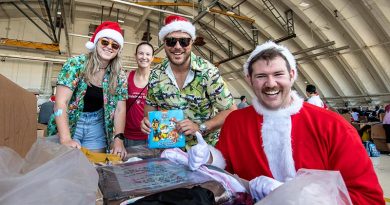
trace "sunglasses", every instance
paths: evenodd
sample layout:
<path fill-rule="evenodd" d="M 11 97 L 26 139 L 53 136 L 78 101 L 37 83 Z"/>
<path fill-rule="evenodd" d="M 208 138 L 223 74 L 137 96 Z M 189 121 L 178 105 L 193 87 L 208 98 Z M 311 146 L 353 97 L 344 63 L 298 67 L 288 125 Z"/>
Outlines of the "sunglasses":
<path fill-rule="evenodd" d="M 169 38 L 165 38 L 165 44 L 169 47 L 173 47 L 175 46 L 178 41 L 180 45 L 180 46 L 184 48 L 185 47 L 189 46 L 190 42 L 191 42 L 191 38 L 179 38 L 167 37 Z"/>
<path fill-rule="evenodd" d="M 115 50 L 118 50 L 120 47 L 121 46 L 112 40 L 100 39 L 100 43 L 103 47 L 107 47 L 107 46 L 111 45 L 111 48 Z"/>

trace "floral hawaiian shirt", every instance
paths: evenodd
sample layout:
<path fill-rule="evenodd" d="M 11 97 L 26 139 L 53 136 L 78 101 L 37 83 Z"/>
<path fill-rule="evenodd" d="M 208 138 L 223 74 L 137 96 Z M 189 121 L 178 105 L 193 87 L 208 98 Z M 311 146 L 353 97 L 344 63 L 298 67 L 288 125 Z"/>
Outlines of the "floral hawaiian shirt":
<path fill-rule="evenodd" d="M 191 68 L 195 75 L 193 80 L 183 88 L 180 90 L 168 76 L 166 70 L 169 65 L 169 59 L 164 59 L 162 63 L 155 67 L 150 74 L 146 103 L 151 106 L 156 107 L 162 110 L 180 109 L 184 111 L 185 117 L 198 124 L 200 124 L 212 118 L 220 111 L 229 109 L 233 104 L 233 98 L 218 70 L 213 64 L 191 53 Z M 219 129 L 204 136 L 208 144 L 214 145 L 218 141 Z M 196 141 L 196 137 L 190 136 L 186 136 L 186 144 L 187 148 L 197 143 Z"/>
<path fill-rule="evenodd" d="M 85 61 L 87 60 L 85 55 L 81 55 L 67 59 L 69 60 L 64 65 L 58 76 L 57 85 L 65 86 L 71 89 L 73 93 L 68 106 L 67 115 L 68 113 L 70 131 L 72 136 L 74 135 L 77 122 L 84 108 L 84 96 L 85 96 L 88 84 L 83 80 L 82 74 L 85 70 Z M 122 70 L 118 76 L 117 82 L 118 82 L 115 94 L 113 96 L 109 91 L 109 76 L 111 71 L 109 67 L 103 78 L 102 86 L 103 90 L 104 113 L 105 127 L 108 143 L 110 144 L 113 137 L 114 123 L 114 114 L 118 101 L 126 100 L 128 96 L 126 75 Z M 48 136 L 57 134 L 57 128 L 54 115 L 53 113 L 48 125 Z"/>

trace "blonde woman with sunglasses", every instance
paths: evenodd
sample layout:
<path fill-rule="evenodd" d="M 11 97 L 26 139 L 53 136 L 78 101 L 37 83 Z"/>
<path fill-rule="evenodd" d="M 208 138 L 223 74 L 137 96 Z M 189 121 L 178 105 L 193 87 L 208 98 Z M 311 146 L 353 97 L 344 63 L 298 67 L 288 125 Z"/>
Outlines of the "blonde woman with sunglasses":
<path fill-rule="evenodd" d="M 107 21 L 98 26 L 90 41 L 86 45 L 89 51 L 88 55 L 82 55 L 70 58 L 64 65 L 58 76 L 55 109 L 48 126 L 48 135 L 58 135 L 60 143 L 69 147 L 78 148 L 84 147 L 94 152 L 110 152 L 124 158 L 127 154 L 124 145 L 124 132 L 126 112 L 126 100 L 128 96 L 127 88 L 126 75 L 121 68 L 121 61 L 120 54 L 124 41 L 121 29 L 118 23 Z"/>

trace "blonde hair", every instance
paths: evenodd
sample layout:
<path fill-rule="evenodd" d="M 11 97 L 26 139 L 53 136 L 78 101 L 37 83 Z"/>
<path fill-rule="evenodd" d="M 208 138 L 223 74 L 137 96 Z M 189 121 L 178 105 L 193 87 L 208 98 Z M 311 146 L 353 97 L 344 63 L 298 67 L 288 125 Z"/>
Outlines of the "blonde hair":
<path fill-rule="evenodd" d="M 92 80 L 94 75 L 98 72 L 101 67 L 102 64 L 98 56 L 97 47 L 96 45 L 95 47 L 92 52 L 91 52 L 87 55 L 87 59 L 85 64 L 86 68 L 84 73 L 83 75 L 86 82 L 87 82 L 89 86 L 91 81 Z M 111 69 L 110 75 L 109 78 L 109 91 L 111 94 L 115 94 L 116 89 L 118 80 L 118 76 L 120 72 L 122 67 L 121 62 L 121 51 L 118 51 L 117 55 L 110 61 L 107 67 Z"/>

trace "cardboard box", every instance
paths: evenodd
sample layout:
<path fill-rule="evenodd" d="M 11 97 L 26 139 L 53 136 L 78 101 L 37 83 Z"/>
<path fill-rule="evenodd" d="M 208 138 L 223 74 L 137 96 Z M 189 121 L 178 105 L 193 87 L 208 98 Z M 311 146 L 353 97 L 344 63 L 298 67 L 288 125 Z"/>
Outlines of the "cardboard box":
<path fill-rule="evenodd" d="M 37 137 L 41 137 L 42 138 L 47 136 L 47 125 L 41 124 L 42 123 L 37 123 Z"/>
<path fill-rule="evenodd" d="M 387 146 L 386 143 L 386 138 L 385 131 L 382 124 L 380 123 L 378 124 L 372 125 L 371 130 L 371 137 L 373 140 L 376 146 L 376 147 L 379 151 L 386 152 L 390 151 Z"/>
<path fill-rule="evenodd" d="M 347 120 L 349 122 L 351 122 L 351 119 L 352 117 L 350 113 L 344 113 L 346 114 L 342 114 L 343 118 Z"/>
<path fill-rule="evenodd" d="M 0 75 L 0 142 L 0 146 L 6 146 L 11 148 L 23 157 L 27 153 L 31 146 L 36 141 L 37 133 L 36 103 L 36 98 L 34 94 L 24 89 L 2 75 Z"/>
<path fill-rule="evenodd" d="M 382 123 L 377 123 L 379 124 L 375 124 L 371 126 L 371 138 L 374 139 L 386 139 L 385 131 L 383 127 Z"/>
<path fill-rule="evenodd" d="M 377 150 L 378 150 L 382 152 L 388 152 L 390 151 L 387 146 L 386 141 L 385 139 L 373 139 L 374 143 L 376 146 Z"/>

